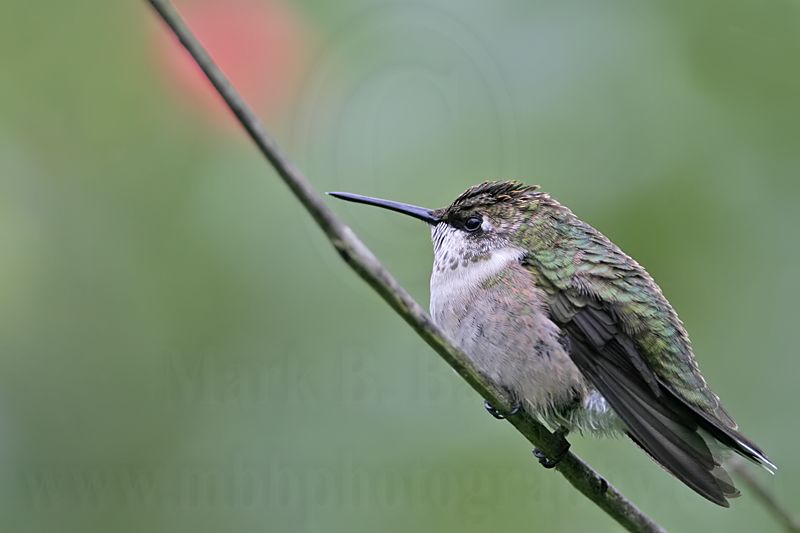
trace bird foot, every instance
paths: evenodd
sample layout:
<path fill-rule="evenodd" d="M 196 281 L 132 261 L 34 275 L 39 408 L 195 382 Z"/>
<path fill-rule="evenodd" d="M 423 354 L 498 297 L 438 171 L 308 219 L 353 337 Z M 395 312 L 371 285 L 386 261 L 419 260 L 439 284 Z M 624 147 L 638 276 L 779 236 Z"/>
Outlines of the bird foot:
<path fill-rule="evenodd" d="M 521 408 L 521 404 L 518 402 L 515 403 L 510 412 L 506 413 L 502 413 L 493 406 L 487 401 L 484 401 L 484 407 L 488 413 L 498 420 L 501 420 L 517 414 Z"/>
<path fill-rule="evenodd" d="M 554 436 L 559 439 L 558 448 L 554 456 L 553 457 L 549 457 L 541 450 L 537 448 L 533 450 L 533 454 L 544 468 L 551 469 L 557 466 L 569 450 L 571 445 L 565 438 L 568 432 L 565 428 L 561 427 L 554 432 Z"/>
<path fill-rule="evenodd" d="M 548 458 L 544 452 L 537 448 L 533 450 L 533 455 L 537 458 L 539 462 L 543 467 L 547 469 L 551 469 L 558 465 L 558 464 L 563 457 L 563 455 L 559 456 L 555 459 Z"/>

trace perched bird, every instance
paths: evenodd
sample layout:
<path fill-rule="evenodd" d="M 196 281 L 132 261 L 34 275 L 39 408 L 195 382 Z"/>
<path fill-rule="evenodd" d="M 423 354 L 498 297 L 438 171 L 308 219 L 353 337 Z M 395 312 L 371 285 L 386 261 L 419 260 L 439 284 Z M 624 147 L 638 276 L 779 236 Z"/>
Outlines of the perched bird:
<path fill-rule="evenodd" d="M 468 189 L 446 208 L 430 209 L 347 193 L 329 193 L 337 198 L 387 208 L 422 220 L 430 225 L 435 258 L 430 283 L 430 311 L 434 322 L 446 331 L 485 376 L 507 390 L 519 407 L 563 433 L 574 430 L 602 435 L 626 434 L 659 464 L 699 494 L 722 507 L 739 494 L 722 465 L 723 452 L 730 450 L 771 470 L 776 467 L 756 445 L 742 435 L 698 369 L 687 332 L 668 301 L 646 270 L 598 231 L 538 188 L 513 181 L 486 182 Z M 558 459 L 539 458 L 549 467 Z"/>

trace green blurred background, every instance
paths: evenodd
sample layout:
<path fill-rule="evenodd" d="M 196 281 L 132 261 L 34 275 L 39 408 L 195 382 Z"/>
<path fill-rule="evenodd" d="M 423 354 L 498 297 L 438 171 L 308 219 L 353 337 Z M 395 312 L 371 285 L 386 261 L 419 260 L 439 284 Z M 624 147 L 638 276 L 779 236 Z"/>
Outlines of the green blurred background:
<path fill-rule="evenodd" d="M 143 1 L 5 2 L 0 27 L 0 529 L 4 531 L 300 531 L 618 531 L 619 527 L 555 473 L 541 469 L 518 433 L 484 413 L 480 399 L 347 267 L 189 67 Z M 781 469 L 775 477 L 753 470 L 793 509 L 800 498 L 796 385 L 800 362 L 797 356 L 800 160 L 800 3 L 785 1 L 609 1 L 603 2 L 434 0 L 412 2 L 344 1 L 182 0 L 178 5 L 281 143 L 319 190 L 349 190 L 436 207 L 447 203 L 468 186 L 488 178 L 515 177 L 539 184 L 635 256 L 656 278 L 687 324 L 702 368 L 745 432 L 766 449 Z M 573 437 L 573 448 L 663 525 L 675 531 L 776 531 L 777 525 L 746 491 L 730 510 L 715 508 L 666 474 L 627 441 Z M 427 231 L 420 222 L 338 202 L 333 205 L 422 304 L 427 302 L 431 254 Z"/>

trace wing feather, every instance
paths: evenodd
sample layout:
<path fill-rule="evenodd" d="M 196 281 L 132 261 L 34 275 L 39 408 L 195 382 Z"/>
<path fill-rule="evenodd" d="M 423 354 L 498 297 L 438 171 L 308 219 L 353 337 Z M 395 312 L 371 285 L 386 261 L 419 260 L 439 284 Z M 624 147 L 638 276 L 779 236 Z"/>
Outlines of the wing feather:
<path fill-rule="evenodd" d="M 625 423 L 629 436 L 655 460 L 670 472 L 698 493 L 717 504 L 727 506 L 726 498 L 738 495 L 738 491 L 717 473 L 721 469 L 704 439 L 698 432 L 699 425 L 692 411 L 666 391 L 660 383 L 653 381 L 652 372 L 648 371 L 649 379 L 643 375 L 630 358 L 628 349 L 624 348 L 626 335 L 618 331 L 598 344 L 595 328 L 588 325 L 596 323 L 596 319 L 582 310 L 575 314 L 572 320 L 563 326 L 570 339 L 571 357 L 581 371 L 603 396 L 614 411 Z M 596 316 L 600 312 L 596 310 L 591 314 Z"/>
<path fill-rule="evenodd" d="M 721 406 L 718 398 L 706 384 L 694 360 L 690 342 L 682 324 L 656 284 L 644 269 L 601 234 L 576 218 L 564 207 L 551 203 L 553 220 L 539 219 L 535 225 L 541 246 L 535 248 L 523 259 L 540 287 L 548 293 L 550 317 L 560 326 L 568 339 L 572 359 L 591 384 L 600 392 L 624 423 L 631 438 L 662 466 L 701 495 L 720 505 L 727 506 L 727 499 L 739 494 L 706 441 L 706 434 L 745 457 L 768 467 L 773 466 L 760 449 L 738 432 L 735 423 Z"/>

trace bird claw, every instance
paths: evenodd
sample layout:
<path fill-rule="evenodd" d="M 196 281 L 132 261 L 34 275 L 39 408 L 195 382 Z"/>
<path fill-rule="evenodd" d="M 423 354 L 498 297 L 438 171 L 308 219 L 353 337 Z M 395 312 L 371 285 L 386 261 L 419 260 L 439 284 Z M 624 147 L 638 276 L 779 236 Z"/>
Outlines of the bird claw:
<path fill-rule="evenodd" d="M 533 455 L 537 458 L 539 462 L 543 467 L 547 469 L 551 469 L 558 465 L 558 464 L 563 457 L 563 454 L 555 459 L 548 458 L 544 452 L 537 448 L 533 450 Z"/>
<path fill-rule="evenodd" d="M 501 420 L 517 414 L 521 408 L 521 403 L 517 402 L 509 413 L 502 413 L 493 406 L 487 401 L 484 401 L 484 407 L 488 413 L 498 420 Z"/>
<path fill-rule="evenodd" d="M 556 467 L 567 453 L 571 445 L 565 438 L 568 431 L 564 428 L 559 428 L 553 434 L 560 440 L 559 444 L 559 448 L 553 458 L 548 457 L 543 451 L 537 448 L 533 450 L 533 454 L 544 468 L 549 469 Z"/>

